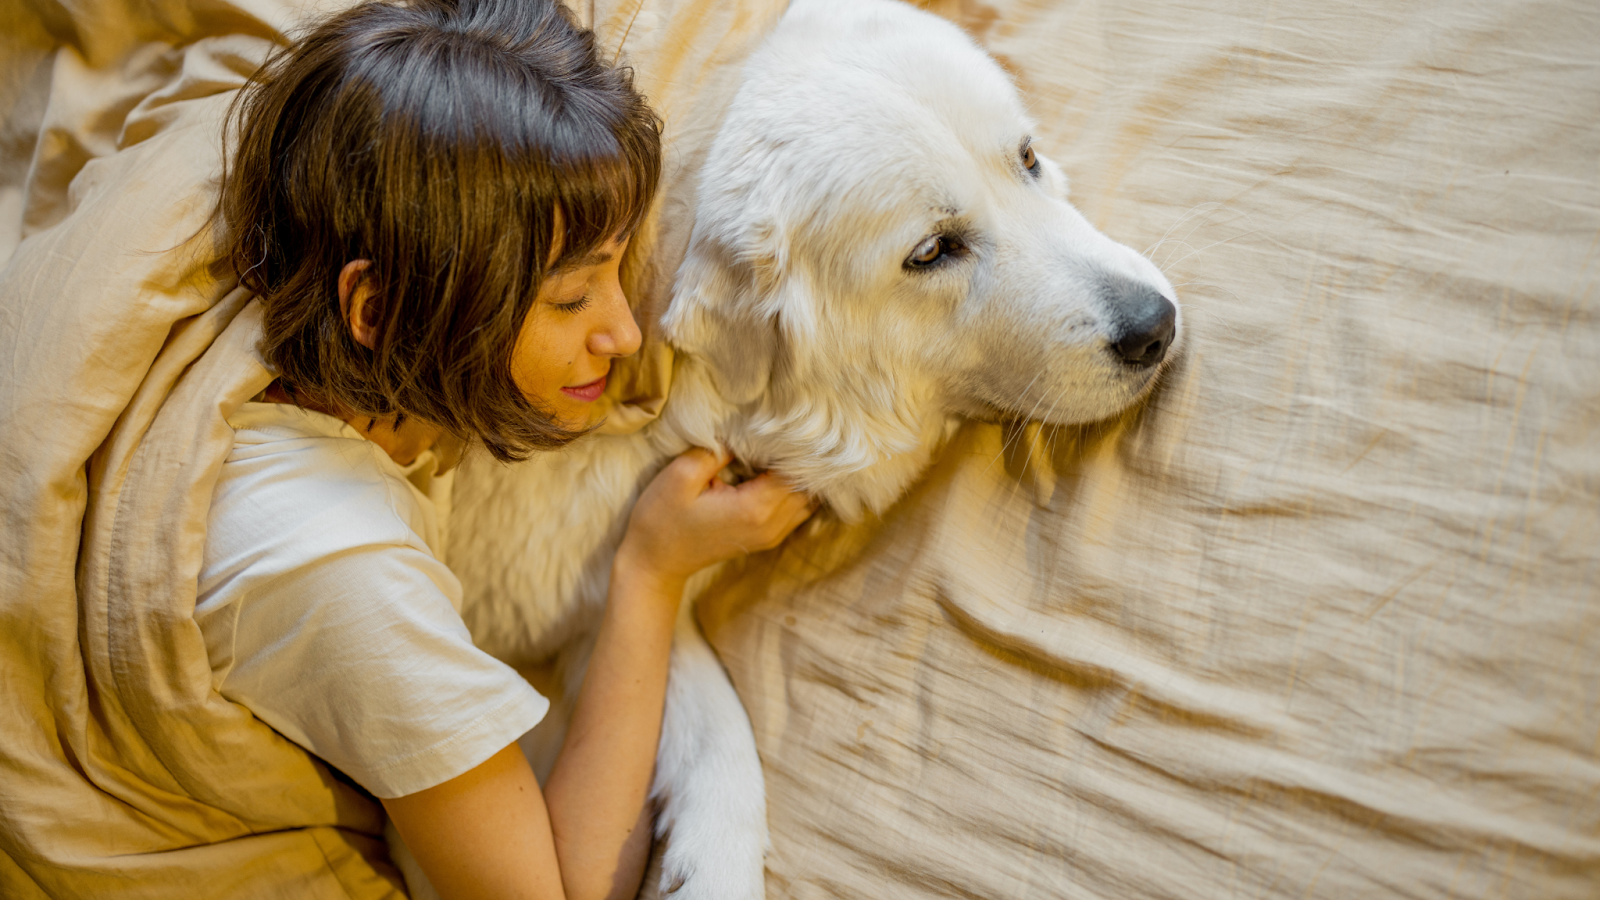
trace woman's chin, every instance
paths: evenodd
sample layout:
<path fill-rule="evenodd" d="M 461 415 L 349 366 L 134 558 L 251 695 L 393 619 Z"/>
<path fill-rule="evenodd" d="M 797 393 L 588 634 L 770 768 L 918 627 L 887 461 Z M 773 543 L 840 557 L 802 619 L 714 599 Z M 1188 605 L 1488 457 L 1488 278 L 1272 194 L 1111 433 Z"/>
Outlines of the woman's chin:
<path fill-rule="evenodd" d="M 609 406 L 607 399 L 603 396 L 595 401 L 583 403 L 568 401 L 564 402 L 555 410 L 561 427 L 570 432 L 583 432 L 598 426 L 604 419 Z"/>

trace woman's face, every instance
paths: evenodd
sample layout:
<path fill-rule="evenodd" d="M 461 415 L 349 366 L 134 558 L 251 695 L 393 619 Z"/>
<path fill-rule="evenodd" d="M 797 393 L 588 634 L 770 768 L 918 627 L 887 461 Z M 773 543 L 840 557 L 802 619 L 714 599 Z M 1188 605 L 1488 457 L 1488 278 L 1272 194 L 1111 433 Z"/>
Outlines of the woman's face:
<path fill-rule="evenodd" d="M 597 402 L 604 389 L 613 358 L 630 355 L 639 349 L 641 336 L 619 283 L 620 264 L 626 239 L 608 242 L 588 257 L 568 261 L 547 275 L 522 326 L 513 352 L 511 372 L 518 387 L 533 404 L 554 414 L 565 429 L 580 430 L 595 424 L 601 407 Z"/>

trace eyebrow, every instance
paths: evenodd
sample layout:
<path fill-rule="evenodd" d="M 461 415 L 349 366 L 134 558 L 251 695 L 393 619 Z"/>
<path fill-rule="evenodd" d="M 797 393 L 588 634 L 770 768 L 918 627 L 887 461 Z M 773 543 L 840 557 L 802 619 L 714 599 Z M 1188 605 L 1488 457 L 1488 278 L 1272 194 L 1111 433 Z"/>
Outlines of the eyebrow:
<path fill-rule="evenodd" d="M 567 258 L 559 261 L 551 272 L 565 272 L 609 262 L 613 257 L 610 252 L 594 251 L 575 258 Z"/>

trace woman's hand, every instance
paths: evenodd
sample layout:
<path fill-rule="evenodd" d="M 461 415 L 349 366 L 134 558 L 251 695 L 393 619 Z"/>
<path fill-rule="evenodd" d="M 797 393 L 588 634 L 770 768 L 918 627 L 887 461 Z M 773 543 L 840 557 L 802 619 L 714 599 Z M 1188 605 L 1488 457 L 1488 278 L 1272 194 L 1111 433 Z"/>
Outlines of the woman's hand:
<path fill-rule="evenodd" d="M 775 547 L 811 514 L 815 505 L 777 476 L 767 473 L 737 485 L 728 485 L 715 477 L 729 459 L 702 448 L 693 448 L 669 463 L 644 490 L 632 513 L 628 528 L 617 556 L 617 565 L 633 567 L 638 574 L 678 588 L 699 569 L 748 553 Z"/>

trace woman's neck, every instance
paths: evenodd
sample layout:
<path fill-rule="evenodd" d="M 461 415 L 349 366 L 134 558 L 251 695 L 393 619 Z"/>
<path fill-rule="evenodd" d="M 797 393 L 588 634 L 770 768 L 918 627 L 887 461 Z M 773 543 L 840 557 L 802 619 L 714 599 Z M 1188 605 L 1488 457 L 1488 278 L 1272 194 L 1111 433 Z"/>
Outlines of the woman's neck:
<path fill-rule="evenodd" d="M 291 405 L 333 416 L 346 422 L 366 439 L 379 446 L 398 465 L 406 467 L 441 440 L 442 429 L 414 417 L 406 418 L 396 429 L 394 416 L 379 417 L 375 418 L 325 406 L 305 398 L 296 398 L 283 388 L 280 382 L 274 381 L 265 391 L 264 400 Z"/>

